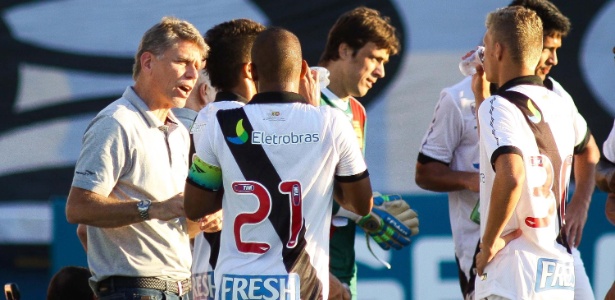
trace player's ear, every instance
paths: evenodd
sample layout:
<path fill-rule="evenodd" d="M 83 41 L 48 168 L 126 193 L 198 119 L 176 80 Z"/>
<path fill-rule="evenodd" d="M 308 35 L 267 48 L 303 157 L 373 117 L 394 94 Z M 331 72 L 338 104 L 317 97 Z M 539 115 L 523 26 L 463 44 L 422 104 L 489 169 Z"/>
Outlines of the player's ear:
<path fill-rule="evenodd" d="M 501 44 L 497 42 L 493 45 L 495 45 L 494 50 L 494 54 L 497 61 L 501 61 L 503 54 L 504 50 Z"/>
<path fill-rule="evenodd" d="M 242 69 L 242 76 L 245 78 L 253 80 L 253 78 L 254 74 L 252 73 L 253 65 L 252 63 L 244 63 Z"/>
<path fill-rule="evenodd" d="M 152 68 L 153 58 L 154 60 L 154 56 L 151 52 L 145 51 L 147 52 L 143 52 L 140 57 L 141 69 L 143 71 L 149 72 Z"/>
<path fill-rule="evenodd" d="M 258 81 L 257 68 L 255 64 L 251 62 L 247 64 L 246 65 L 247 69 L 248 67 L 248 72 L 246 73 L 250 74 L 250 78 L 254 81 Z"/>
<path fill-rule="evenodd" d="M 207 105 L 208 104 L 207 101 L 208 97 L 207 93 L 208 85 L 206 82 L 201 82 L 203 83 L 198 84 L 198 95 L 199 103 L 203 106 Z"/>
<path fill-rule="evenodd" d="M 303 60 L 301 69 L 300 78 L 303 78 L 310 70 L 309 66 L 306 60 Z"/>
<path fill-rule="evenodd" d="M 338 54 L 341 59 L 345 59 L 351 56 L 353 51 L 352 50 L 352 49 L 348 44 L 344 43 L 340 43 L 339 47 L 338 48 Z"/>

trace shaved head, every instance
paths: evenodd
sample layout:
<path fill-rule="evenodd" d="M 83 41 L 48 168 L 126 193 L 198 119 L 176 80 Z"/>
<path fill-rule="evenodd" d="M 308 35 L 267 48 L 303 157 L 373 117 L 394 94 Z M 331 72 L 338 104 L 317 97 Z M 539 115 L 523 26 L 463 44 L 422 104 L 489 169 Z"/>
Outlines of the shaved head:
<path fill-rule="evenodd" d="M 254 43 L 252 50 L 252 61 L 256 70 L 257 79 L 260 83 L 272 83 L 299 82 L 302 68 L 302 60 L 303 62 L 301 47 L 299 40 L 294 34 L 287 30 L 280 28 L 272 27 L 260 33 Z"/>

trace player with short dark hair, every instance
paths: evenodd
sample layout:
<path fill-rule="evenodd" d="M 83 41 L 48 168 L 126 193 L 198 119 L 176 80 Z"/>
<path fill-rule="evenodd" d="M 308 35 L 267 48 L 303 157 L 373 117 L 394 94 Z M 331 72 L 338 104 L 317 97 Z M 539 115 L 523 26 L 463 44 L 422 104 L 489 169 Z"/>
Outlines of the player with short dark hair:
<path fill-rule="evenodd" d="M 200 110 L 192 127 L 191 133 L 195 144 L 201 139 L 203 126 L 214 118 L 217 111 L 223 109 L 237 108 L 246 104 L 256 92 L 256 87 L 250 71 L 251 55 L 252 46 L 258 34 L 265 30 L 265 26 L 252 20 L 246 19 L 235 19 L 215 25 L 205 33 L 205 39 L 210 48 L 206 70 L 210 76 L 211 83 L 217 90 L 214 102 L 209 103 L 204 109 Z M 219 250 L 220 232 L 206 232 L 196 235 L 194 244 L 192 274 L 192 279 L 196 284 L 193 293 L 194 300 L 207 299 L 213 298 L 215 290 L 214 281 L 212 277 L 217 261 L 217 254 Z M 223 220 L 221 211 L 204 218 L 214 216 L 220 220 Z"/>
<path fill-rule="evenodd" d="M 220 243 L 221 247 L 215 272 L 216 299 L 246 298 L 250 286 L 251 297 L 269 297 L 291 299 L 328 299 L 328 246 L 330 214 L 333 193 L 340 205 L 360 215 L 368 214 L 372 206 L 369 176 L 358 144 L 352 133 L 352 129 L 343 115 L 327 107 L 314 107 L 298 94 L 301 79 L 310 70 L 302 58 L 299 40 L 293 33 L 279 28 L 269 28 L 260 34 L 253 45 L 251 71 L 259 91 L 248 104 L 240 108 L 218 111 L 215 118 L 204 127 L 185 188 L 185 209 L 188 217 L 198 217 L 223 208 L 224 220 Z M 223 187 L 224 193 L 222 200 L 218 194 Z"/>

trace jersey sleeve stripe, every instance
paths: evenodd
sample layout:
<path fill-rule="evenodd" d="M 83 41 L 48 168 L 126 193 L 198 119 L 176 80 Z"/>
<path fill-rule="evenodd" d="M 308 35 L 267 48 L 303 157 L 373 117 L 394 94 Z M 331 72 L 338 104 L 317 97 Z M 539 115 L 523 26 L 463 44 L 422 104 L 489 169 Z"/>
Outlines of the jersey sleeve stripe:
<path fill-rule="evenodd" d="M 426 164 L 431 162 L 435 162 L 443 164 L 447 166 L 451 165 L 450 164 L 440 160 L 436 159 L 424 154 L 421 152 L 420 151 L 418 155 L 417 162 L 418 162 L 422 164 Z"/>
<path fill-rule="evenodd" d="M 514 146 L 501 146 L 494 151 L 491 157 L 491 164 L 494 171 L 496 171 L 495 168 L 495 163 L 497 159 L 500 155 L 507 154 L 516 154 L 522 157 L 523 157 L 522 151 L 518 148 Z"/>
<path fill-rule="evenodd" d="M 577 145 L 574 148 L 574 152 L 572 152 L 576 155 L 581 153 L 585 151 L 586 147 L 589 142 L 591 136 L 591 132 L 589 128 L 587 128 L 586 134 L 582 142 Z"/>
<path fill-rule="evenodd" d="M 336 175 L 335 178 L 338 182 L 349 183 L 358 181 L 367 177 L 369 177 L 369 173 L 368 170 L 364 170 L 366 171 L 354 175 L 346 176 L 342 176 Z"/>

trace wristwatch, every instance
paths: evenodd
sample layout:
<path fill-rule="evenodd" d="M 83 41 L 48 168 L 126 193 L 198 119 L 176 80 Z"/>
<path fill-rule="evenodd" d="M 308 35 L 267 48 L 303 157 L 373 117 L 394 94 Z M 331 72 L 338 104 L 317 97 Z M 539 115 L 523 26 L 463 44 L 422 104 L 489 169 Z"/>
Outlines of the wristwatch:
<path fill-rule="evenodd" d="M 149 213 L 149 209 L 151 204 L 151 200 L 147 199 L 144 199 L 137 203 L 137 206 L 140 217 L 145 221 L 150 219 Z"/>

